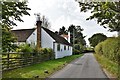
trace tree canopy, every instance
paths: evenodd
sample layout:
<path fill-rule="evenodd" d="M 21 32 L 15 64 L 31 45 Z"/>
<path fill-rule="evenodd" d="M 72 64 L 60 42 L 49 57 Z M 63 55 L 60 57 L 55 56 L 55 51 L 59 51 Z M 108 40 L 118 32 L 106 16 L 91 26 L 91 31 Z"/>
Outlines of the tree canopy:
<path fill-rule="evenodd" d="M 97 33 L 95 34 L 91 37 L 88 39 L 90 43 L 91 46 L 94 47 L 99 43 L 107 39 L 107 36 L 102 33 Z"/>
<path fill-rule="evenodd" d="M 27 11 L 27 10 L 31 10 L 32 9 L 28 8 L 28 6 L 26 2 L 1 2 L 2 6 L 2 23 L 3 25 L 7 25 L 7 27 L 14 26 L 12 25 L 16 26 L 18 25 L 14 22 L 17 21 L 23 22 L 24 21 L 20 18 L 24 15 L 30 15 Z"/>
<path fill-rule="evenodd" d="M 12 27 L 10 26 L 16 26 L 18 25 L 14 22 L 17 21 L 23 22 L 22 18 L 20 18 L 24 15 L 30 15 L 28 11 L 28 10 L 32 10 L 29 8 L 28 7 L 28 6 L 26 2 L 0 2 L 0 3 L 2 6 L 2 21 L 0 21 L 0 25 L 2 26 L 2 48 L 3 52 L 12 51 L 13 51 L 13 50 L 15 46 L 15 45 L 11 43 L 13 43 L 17 40 L 16 39 L 11 32 Z"/>
<path fill-rule="evenodd" d="M 90 17 L 85 20 L 90 20 L 95 18 L 96 20 L 97 18 L 97 23 L 98 23 L 104 27 L 105 28 L 109 28 L 110 31 L 115 31 L 119 32 L 120 31 L 120 0 L 119 1 L 119 2 L 106 2 L 108 1 L 104 2 L 87 2 L 85 3 L 79 2 L 80 7 L 80 11 L 82 12 L 86 12 L 90 10 L 92 14 L 91 15 Z"/>
<path fill-rule="evenodd" d="M 78 54 L 83 51 L 86 45 L 85 37 L 87 36 L 84 36 L 82 32 L 84 30 L 80 27 L 82 26 L 76 26 L 72 24 L 72 25 L 69 26 L 68 31 L 70 31 L 70 41 L 72 45 L 73 43 L 73 50 L 74 54 Z"/>
<path fill-rule="evenodd" d="M 81 27 L 81 26 L 70 25 L 68 29 L 68 31 L 70 31 L 71 36 L 71 40 L 70 40 L 73 45 L 73 40 L 74 38 L 74 43 L 77 44 L 79 43 L 83 45 L 86 45 L 85 39 L 84 41 L 85 35 L 84 37 L 82 32 L 83 30 Z"/>
<path fill-rule="evenodd" d="M 76 26 L 72 24 L 72 26 L 71 24 L 67 30 L 63 25 L 62 28 L 59 29 L 59 32 L 57 31 L 54 32 L 58 35 L 66 34 L 67 36 L 69 31 L 70 33 L 70 43 L 73 44 L 73 51 L 76 55 L 77 52 L 78 54 L 83 51 L 83 47 L 84 49 L 86 45 L 86 42 L 84 38 L 87 36 L 83 36 L 83 32 L 82 34 L 83 28 L 82 30 L 81 26 Z"/>
<path fill-rule="evenodd" d="M 44 15 L 42 18 L 42 26 L 48 29 L 51 27 L 50 23 L 46 17 Z"/>
<path fill-rule="evenodd" d="M 66 34 L 68 33 L 65 27 L 63 25 L 62 28 L 60 28 L 58 33 L 59 35 Z"/>

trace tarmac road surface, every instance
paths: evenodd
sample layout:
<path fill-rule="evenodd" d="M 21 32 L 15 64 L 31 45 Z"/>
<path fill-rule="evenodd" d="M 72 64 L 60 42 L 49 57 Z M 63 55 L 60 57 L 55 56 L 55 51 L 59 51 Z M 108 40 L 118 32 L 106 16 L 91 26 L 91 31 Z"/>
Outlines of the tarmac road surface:
<path fill-rule="evenodd" d="M 94 53 L 85 53 L 83 56 L 70 63 L 65 67 L 61 70 L 60 70 L 49 77 L 52 78 L 107 78 L 107 77 L 103 71 L 102 70 L 100 66 L 96 60 L 93 54 Z"/>

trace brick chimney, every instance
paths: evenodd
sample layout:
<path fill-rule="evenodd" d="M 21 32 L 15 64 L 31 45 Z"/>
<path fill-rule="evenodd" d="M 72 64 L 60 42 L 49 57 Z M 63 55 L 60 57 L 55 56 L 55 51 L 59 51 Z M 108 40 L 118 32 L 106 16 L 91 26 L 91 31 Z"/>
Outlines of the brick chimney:
<path fill-rule="evenodd" d="M 40 15 L 37 15 L 36 25 L 37 27 L 37 48 L 38 50 L 41 46 L 41 27 L 42 21 L 40 19 Z"/>

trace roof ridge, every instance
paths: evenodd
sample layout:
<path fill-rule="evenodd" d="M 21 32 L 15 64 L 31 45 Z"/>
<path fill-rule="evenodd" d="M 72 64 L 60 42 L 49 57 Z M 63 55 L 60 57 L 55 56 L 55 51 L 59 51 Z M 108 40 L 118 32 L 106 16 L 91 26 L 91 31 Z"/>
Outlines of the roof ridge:
<path fill-rule="evenodd" d="M 17 37 L 18 43 L 20 41 L 21 42 L 26 41 L 31 34 L 35 31 L 35 28 L 31 29 L 25 29 L 15 30 L 11 30 L 13 34 Z"/>
<path fill-rule="evenodd" d="M 64 39 L 63 37 L 50 30 L 44 27 L 41 27 L 50 31 L 56 35 Z"/>
<path fill-rule="evenodd" d="M 65 38 L 57 34 L 50 30 L 46 28 L 42 27 L 54 40 L 59 43 L 68 45 L 72 46 L 72 44 L 68 42 Z"/>
<path fill-rule="evenodd" d="M 10 31 L 15 31 L 26 30 L 32 30 L 37 28 L 30 28 L 28 29 L 20 29 L 12 30 Z"/>

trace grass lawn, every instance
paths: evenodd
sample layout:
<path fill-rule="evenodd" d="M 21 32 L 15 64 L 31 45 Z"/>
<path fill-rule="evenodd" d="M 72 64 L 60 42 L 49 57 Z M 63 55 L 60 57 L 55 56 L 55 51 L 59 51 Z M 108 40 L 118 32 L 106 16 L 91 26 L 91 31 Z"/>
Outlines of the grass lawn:
<path fill-rule="evenodd" d="M 111 61 L 103 56 L 97 55 L 99 54 L 94 54 L 97 60 L 103 68 L 105 68 L 108 72 L 112 74 L 113 77 L 118 77 L 119 72 L 118 72 L 120 68 L 120 65 L 118 69 L 118 64 L 112 61 Z"/>
<path fill-rule="evenodd" d="M 39 78 L 44 78 L 48 76 L 56 71 L 61 69 L 61 68 L 65 66 L 65 64 L 67 64 L 71 62 L 73 60 L 83 55 L 84 54 L 79 54 L 81 55 L 74 55 L 66 57 L 59 59 L 46 61 L 41 63 L 32 65 L 27 67 L 15 69 L 13 70 L 3 72 L 3 78 L 34 78 L 35 76 L 39 76 Z M 49 73 L 44 73 L 45 70 L 49 71 L 47 72 Z"/>

